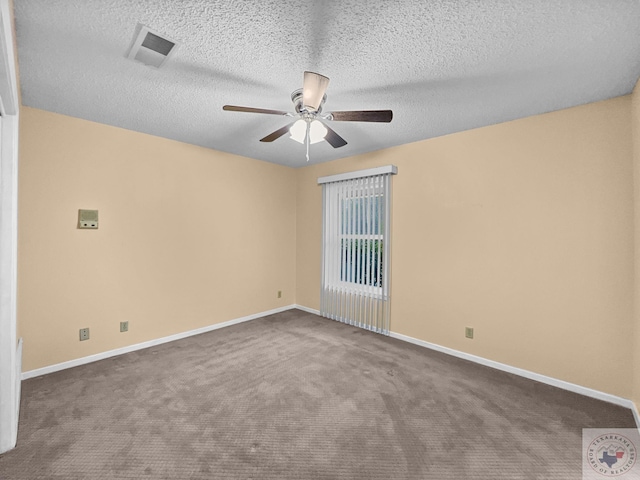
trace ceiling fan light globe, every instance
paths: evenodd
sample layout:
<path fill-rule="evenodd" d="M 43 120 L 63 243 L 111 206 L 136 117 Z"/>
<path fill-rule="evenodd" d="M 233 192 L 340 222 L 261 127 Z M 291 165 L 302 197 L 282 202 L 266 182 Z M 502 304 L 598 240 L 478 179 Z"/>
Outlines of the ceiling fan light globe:
<path fill-rule="evenodd" d="M 314 120 L 311 124 L 310 128 L 311 144 L 323 141 L 328 132 L 326 128 L 320 121 Z"/>
<path fill-rule="evenodd" d="M 317 143 L 323 140 L 327 133 L 326 127 L 320 122 L 316 120 L 313 120 L 310 125 L 310 143 L 313 144 Z M 290 129 L 290 138 L 304 145 L 304 143 L 306 132 L 306 121 L 301 119 L 294 123 Z"/>
<path fill-rule="evenodd" d="M 298 120 L 292 125 L 290 129 L 290 133 L 291 137 L 290 138 L 300 143 L 304 142 L 306 126 L 306 122 L 303 120 Z"/>

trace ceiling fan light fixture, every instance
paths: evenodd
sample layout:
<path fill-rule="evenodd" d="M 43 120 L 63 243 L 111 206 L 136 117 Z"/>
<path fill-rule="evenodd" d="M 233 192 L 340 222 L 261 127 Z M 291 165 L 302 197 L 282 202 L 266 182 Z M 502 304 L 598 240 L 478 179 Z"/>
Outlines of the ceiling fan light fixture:
<path fill-rule="evenodd" d="M 328 132 L 325 126 L 319 120 L 313 120 L 310 124 L 310 143 L 313 144 L 323 141 Z M 302 144 L 304 144 L 306 132 L 306 120 L 300 119 L 293 124 L 290 129 L 290 138 Z"/>
<path fill-rule="evenodd" d="M 304 73 L 303 96 L 303 107 L 308 110 L 314 111 L 318 111 L 322 103 L 323 98 L 329 82 L 329 78 L 323 75 L 314 72 L 306 71 Z"/>

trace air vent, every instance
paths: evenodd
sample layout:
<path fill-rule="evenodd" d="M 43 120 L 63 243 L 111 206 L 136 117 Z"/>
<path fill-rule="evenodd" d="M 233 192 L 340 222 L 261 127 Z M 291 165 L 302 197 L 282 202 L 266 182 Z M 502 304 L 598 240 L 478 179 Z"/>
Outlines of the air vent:
<path fill-rule="evenodd" d="M 170 40 L 151 30 L 147 27 L 143 25 L 139 25 L 136 29 L 138 32 L 134 38 L 132 46 L 128 55 L 128 58 L 138 61 L 146 65 L 158 68 L 162 66 L 176 49 L 176 42 Z"/>

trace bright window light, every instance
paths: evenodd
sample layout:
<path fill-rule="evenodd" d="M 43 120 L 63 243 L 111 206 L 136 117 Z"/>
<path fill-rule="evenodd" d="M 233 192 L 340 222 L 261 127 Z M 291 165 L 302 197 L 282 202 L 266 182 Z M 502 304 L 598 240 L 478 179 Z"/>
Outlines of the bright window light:
<path fill-rule="evenodd" d="M 317 143 L 323 140 L 327 133 L 326 127 L 319 121 L 313 120 L 310 125 L 310 143 L 313 144 Z M 300 119 L 294 123 L 290 129 L 291 138 L 299 143 L 304 144 L 306 129 L 306 120 Z"/>

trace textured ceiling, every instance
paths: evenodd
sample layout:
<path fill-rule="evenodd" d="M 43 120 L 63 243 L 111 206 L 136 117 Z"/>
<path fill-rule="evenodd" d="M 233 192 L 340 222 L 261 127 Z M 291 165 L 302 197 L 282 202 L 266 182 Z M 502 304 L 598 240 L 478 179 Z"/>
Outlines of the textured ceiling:
<path fill-rule="evenodd" d="M 634 0 L 255 0 L 14 0 L 22 98 L 24 105 L 286 165 L 306 165 L 304 146 L 285 136 L 269 144 L 258 140 L 289 122 L 286 117 L 222 111 L 224 103 L 292 111 L 291 92 L 302 86 L 303 70 L 316 71 L 331 78 L 324 110 L 393 109 L 394 118 L 391 124 L 332 122 L 331 127 L 348 141 L 348 145 L 334 150 L 326 141 L 311 146 L 311 164 L 631 93 L 640 72 L 640 1 Z M 162 69 L 154 69 L 125 58 L 139 22 L 178 42 L 178 48 Z"/>

